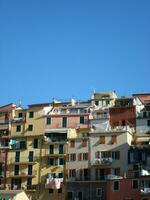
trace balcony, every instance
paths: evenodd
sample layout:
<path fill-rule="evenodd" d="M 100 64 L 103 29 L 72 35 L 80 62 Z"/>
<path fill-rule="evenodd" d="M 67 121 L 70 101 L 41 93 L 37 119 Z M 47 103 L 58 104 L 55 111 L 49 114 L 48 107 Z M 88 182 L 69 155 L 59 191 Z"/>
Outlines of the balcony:
<path fill-rule="evenodd" d="M 27 157 L 21 157 L 18 161 L 14 158 L 10 158 L 8 161 L 8 165 L 17 165 L 15 164 L 22 165 L 30 165 L 28 164 L 32 165 L 37 163 L 36 162 L 38 161 L 38 158 L 36 157 L 33 158 L 33 160 L 29 160 L 29 158 Z"/>
<path fill-rule="evenodd" d="M 35 170 L 33 170 L 31 175 L 30 173 L 29 175 L 28 171 L 21 171 L 17 174 L 15 176 L 14 172 L 11 172 L 7 171 L 7 177 L 10 178 L 31 178 L 36 176 L 37 175 L 37 171 Z"/>
<path fill-rule="evenodd" d="M 9 143 L 7 142 L 0 142 L 0 149 L 10 149 Z"/>
<path fill-rule="evenodd" d="M 114 160 L 110 157 L 108 158 L 99 158 L 94 160 L 93 165 L 103 165 L 103 166 L 107 165 L 111 165 L 113 161 Z"/>
<path fill-rule="evenodd" d="M 36 192 L 38 188 L 38 185 L 27 185 L 25 189 L 27 192 Z"/>
<path fill-rule="evenodd" d="M 140 176 L 140 170 L 128 170 L 127 174 L 127 178 L 139 178 Z"/>
<path fill-rule="evenodd" d="M 15 117 L 10 121 L 13 123 L 22 123 L 26 121 L 26 118 L 24 117 L 17 117 L 19 118 Z"/>
<path fill-rule="evenodd" d="M 8 121 L 0 120 L 0 130 L 8 130 L 9 128 L 9 122 Z"/>

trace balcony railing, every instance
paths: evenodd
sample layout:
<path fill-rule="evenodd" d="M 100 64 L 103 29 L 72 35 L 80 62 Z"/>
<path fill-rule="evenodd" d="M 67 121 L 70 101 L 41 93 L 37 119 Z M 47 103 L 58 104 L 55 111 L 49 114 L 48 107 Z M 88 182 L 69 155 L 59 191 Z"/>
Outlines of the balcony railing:
<path fill-rule="evenodd" d="M 25 120 L 25 117 L 19 117 L 21 118 L 17 117 L 19 118 L 16 117 L 11 120 L 12 123 L 16 123 L 25 122 L 26 118 Z"/>
<path fill-rule="evenodd" d="M 24 177 L 33 177 L 37 175 L 37 171 L 35 170 L 34 169 L 30 175 L 28 172 L 29 171 L 19 171 L 18 174 L 16 174 L 13 172 L 11 172 L 7 171 L 7 177 L 11 178 L 16 177 L 21 177 L 19 178 Z"/>
<path fill-rule="evenodd" d="M 100 158 L 96 159 L 93 161 L 93 165 L 111 165 L 113 161 L 114 160 L 110 157 L 106 158 Z"/>
<path fill-rule="evenodd" d="M 26 188 L 27 191 L 30 190 L 28 191 L 32 190 L 31 191 L 35 190 L 36 191 L 38 187 L 38 185 L 27 185 Z"/>
<path fill-rule="evenodd" d="M 29 157 L 21 157 L 18 161 L 16 158 L 12 158 L 8 159 L 8 164 L 11 165 L 12 164 L 13 165 L 14 164 L 15 166 L 16 163 L 20 165 L 27 164 L 32 164 L 33 162 L 33 164 L 37 162 L 38 161 L 38 157 L 34 157 L 33 160 L 28 158 Z"/>

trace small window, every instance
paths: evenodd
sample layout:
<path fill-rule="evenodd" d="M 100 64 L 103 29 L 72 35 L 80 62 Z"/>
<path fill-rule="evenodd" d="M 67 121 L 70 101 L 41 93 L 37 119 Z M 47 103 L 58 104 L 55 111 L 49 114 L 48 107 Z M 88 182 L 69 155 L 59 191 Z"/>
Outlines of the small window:
<path fill-rule="evenodd" d="M 147 120 L 147 126 L 150 126 L 150 120 Z"/>
<path fill-rule="evenodd" d="M 134 189 L 138 189 L 138 180 L 133 180 L 132 183 L 132 188 Z"/>
<path fill-rule="evenodd" d="M 64 163 L 64 162 L 63 158 L 59 158 L 59 165 L 63 165 Z"/>
<path fill-rule="evenodd" d="M 114 181 L 113 186 L 114 191 L 115 190 L 119 190 L 119 181 Z"/>
<path fill-rule="evenodd" d="M 21 130 L 21 125 L 17 125 L 16 128 L 16 132 L 20 132 Z"/>
<path fill-rule="evenodd" d="M 62 120 L 62 127 L 65 128 L 67 127 L 67 117 L 63 117 Z"/>
<path fill-rule="evenodd" d="M 59 173 L 58 176 L 59 178 L 63 178 L 63 173 Z"/>
<path fill-rule="evenodd" d="M 53 189 L 49 189 L 49 194 L 52 194 L 53 193 Z"/>
<path fill-rule="evenodd" d="M 30 112 L 29 113 L 29 118 L 33 118 L 34 116 L 34 112 L 32 111 Z"/>
<path fill-rule="evenodd" d="M 49 152 L 50 154 L 54 154 L 54 145 L 50 145 L 49 148 Z"/>
<path fill-rule="evenodd" d="M 54 158 L 49 158 L 48 161 L 48 165 L 50 166 L 54 166 Z"/>
<path fill-rule="evenodd" d="M 87 139 L 83 139 L 82 142 L 82 147 L 87 147 Z"/>
<path fill-rule="evenodd" d="M 70 148 L 74 148 L 75 146 L 75 140 L 71 140 L 70 143 Z"/>
<path fill-rule="evenodd" d="M 24 117 L 23 116 L 23 113 L 19 113 L 18 116 L 20 118 Z"/>
<path fill-rule="evenodd" d="M 84 124 L 84 116 L 80 116 L 80 124 Z"/>
<path fill-rule="evenodd" d="M 21 142 L 20 140 L 20 149 L 26 149 L 27 145 L 26 146 L 26 141 L 22 140 Z"/>
<path fill-rule="evenodd" d="M 38 148 L 38 139 L 36 137 L 33 141 L 33 148 Z"/>
<path fill-rule="evenodd" d="M 78 193 L 78 198 L 79 200 L 83 200 L 83 194 L 80 190 Z"/>
<path fill-rule="evenodd" d="M 73 198 L 73 192 L 69 191 L 67 195 L 68 196 L 68 200 L 72 200 Z"/>
<path fill-rule="evenodd" d="M 102 195 L 102 188 L 96 188 L 96 197 L 101 197 Z"/>
<path fill-rule="evenodd" d="M 47 125 L 50 125 L 51 123 L 51 117 L 47 117 Z"/>
<path fill-rule="evenodd" d="M 108 100 L 106 100 L 106 105 L 109 105 L 110 103 L 110 101 Z"/>
<path fill-rule="evenodd" d="M 97 99 L 95 102 L 96 107 L 97 106 L 99 105 L 99 101 Z"/>
<path fill-rule="evenodd" d="M 60 188 L 59 190 L 58 188 L 58 193 L 62 193 L 62 188 Z"/>
<path fill-rule="evenodd" d="M 27 186 L 31 186 L 32 184 L 32 178 L 28 178 L 27 181 Z"/>
<path fill-rule="evenodd" d="M 70 161 L 76 161 L 76 154 L 74 153 L 75 154 L 70 154 Z"/>
<path fill-rule="evenodd" d="M 28 131 L 32 131 L 33 130 L 33 126 L 34 125 L 30 124 L 28 126 Z"/>
<path fill-rule="evenodd" d="M 111 143 L 113 144 L 117 143 L 117 136 L 116 135 L 112 135 L 111 138 Z"/>
<path fill-rule="evenodd" d="M 69 172 L 69 177 L 76 177 L 76 170 L 74 169 L 70 169 Z"/>
<path fill-rule="evenodd" d="M 83 160 L 88 160 L 88 153 L 83 153 Z"/>
<path fill-rule="evenodd" d="M 15 162 L 19 162 L 20 160 L 20 152 L 18 151 L 17 153 L 16 151 Z"/>
<path fill-rule="evenodd" d="M 64 152 L 64 148 L 63 144 L 59 144 L 59 154 L 63 154 Z"/>
<path fill-rule="evenodd" d="M 15 165 L 14 174 L 15 175 L 19 175 L 19 165 Z"/>
<path fill-rule="evenodd" d="M 82 159 L 82 153 L 79 153 L 78 156 L 78 161 L 81 161 Z"/>
<path fill-rule="evenodd" d="M 147 112 L 145 110 L 143 113 L 143 118 L 146 118 L 147 116 Z"/>
<path fill-rule="evenodd" d="M 100 143 L 101 144 L 105 144 L 105 136 L 100 136 L 99 144 Z"/>

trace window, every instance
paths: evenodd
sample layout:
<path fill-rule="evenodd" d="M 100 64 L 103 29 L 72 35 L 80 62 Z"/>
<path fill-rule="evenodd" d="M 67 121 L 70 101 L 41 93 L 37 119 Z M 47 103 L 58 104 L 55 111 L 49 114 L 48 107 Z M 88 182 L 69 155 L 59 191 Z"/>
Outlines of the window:
<path fill-rule="evenodd" d="M 143 113 L 143 118 L 146 118 L 147 116 L 147 112 L 145 110 Z"/>
<path fill-rule="evenodd" d="M 26 142 L 27 141 L 24 140 L 20 141 L 20 149 L 26 149 Z"/>
<path fill-rule="evenodd" d="M 16 132 L 20 132 L 21 130 L 21 125 L 17 125 L 16 128 Z"/>
<path fill-rule="evenodd" d="M 82 159 L 82 153 L 79 153 L 78 156 L 78 160 L 81 161 Z"/>
<path fill-rule="evenodd" d="M 147 120 L 147 126 L 150 126 L 150 120 Z"/>
<path fill-rule="evenodd" d="M 114 174 L 118 176 L 120 176 L 120 168 L 114 168 Z"/>
<path fill-rule="evenodd" d="M 114 191 L 115 190 L 119 190 L 119 181 L 114 181 L 113 186 Z"/>
<path fill-rule="evenodd" d="M 70 169 L 69 172 L 69 177 L 75 177 L 76 175 L 76 170 L 74 169 Z"/>
<path fill-rule="evenodd" d="M 34 113 L 35 112 L 31 111 L 29 113 L 29 118 L 33 118 L 34 117 Z"/>
<path fill-rule="evenodd" d="M 112 159 L 117 160 L 121 159 L 120 158 L 120 151 L 115 151 L 111 153 L 112 157 Z"/>
<path fill-rule="evenodd" d="M 102 195 L 102 188 L 96 188 L 96 197 L 101 197 Z"/>
<path fill-rule="evenodd" d="M 84 116 L 80 116 L 80 124 L 84 124 Z"/>
<path fill-rule="evenodd" d="M 68 196 L 68 200 L 72 200 L 73 198 L 73 192 L 69 191 L 67 195 Z"/>
<path fill-rule="evenodd" d="M 70 143 L 70 148 L 74 148 L 75 146 L 75 140 L 71 140 Z"/>
<path fill-rule="evenodd" d="M 82 142 L 82 147 L 87 147 L 87 139 L 83 139 Z"/>
<path fill-rule="evenodd" d="M 28 127 L 28 131 L 32 131 L 33 129 L 33 125 L 29 124 Z"/>
<path fill-rule="evenodd" d="M 36 137 L 33 141 L 33 148 L 38 148 L 38 139 Z"/>
<path fill-rule="evenodd" d="M 112 136 L 111 137 L 111 143 L 113 144 L 117 143 L 117 137 L 118 136 L 114 135 Z"/>
<path fill-rule="evenodd" d="M 29 162 L 33 162 L 33 154 L 34 152 L 33 151 L 29 151 Z"/>
<path fill-rule="evenodd" d="M 54 154 L 54 145 L 50 145 L 49 148 L 49 154 Z"/>
<path fill-rule="evenodd" d="M 59 173 L 58 176 L 59 178 L 63 178 L 63 173 Z"/>
<path fill-rule="evenodd" d="M 132 188 L 134 189 L 138 189 L 138 180 L 133 180 L 132 183 Z"/>
<path fill-rule="evenodd" d="M 105 144 L 105 136 L 100 136 L 99 144 L 100 143 L 101 144 Z"/>
<path fill-rule="evenodd" d="M 49 189 L 49 194 L 52 194 L 53 193 L 53 189 Z"/>
<path fill-rule="evenodd" d="M 47 123 L 46 121 L 47 125 L 49 125 L 51 124 L 51 117 L 47 117 Z"/>
<path fill-rule="evenodd" d="M 19 113 L 18 116 L 18 118 L 22 118 L 23 117 L 23 113 Z"/>
<path fill-rule="evenodd" d="M 62 188 L 60 188 L 59 190 L 58 188 L 58 193 L 62 193 Z"/>
<path fill-rule="evenodd" d="M 67 127 L 67 117 L 63 117 L 62 120 L 62 127 L 65 128 Z"/>
<path fill-rule="evenodd" d="M 20 160 L 20 152 L 16 152 L 15 161 L 15 162 L 19 162 Z"/>
<path fill-rule="evenodd" d="M 28 175 L 32 175 L 32 165 L 28 165 Z"/>
<path fill-rule="evenodd" d="M 15 165 L 14 174 L 15 175 L 19 175 L 19 165 Z"/>
<path fill-rule="evenodd" d="M 54 158 L 49 158 L 48 161 L 48 165 L 53 166 L 54 166 Z"/>
<path fill-rule="evenodd" d="M 70 161 L 76 161 L 76 154 L 74 153 L 75 154 L 70 154 Z"/>
<path fill-rule="evenodd" d="M 59 165 L 63 165 L 64 163 L 64 162 L 63 158 L 59 158 Z"/>
<path fill-rule="evenodd" d="M 31 186 L 32 184 L 32 178 L 28 178 L 27 181 L 27 186 Z"/>
<path fill-rule="evenodd" d="M 109 105 L 110 103 L 110 101 L 108 100 L 106 100 L 106 105 Z"/>
<path fill-rule="evenodd" d="M 83 160 L 88 160 L 88 153 L 83 153 Z"/>
<path fill-rule="evenodd" d="M 78 194 L 78 200 L 82 200 L 83 198 L 83 193 L 79 191 Z"/>
<path fill-rule="evenodd" d="M 99 105 L 99 101 L 97 99 L 95 102 L 96 107 L 97 106 Z"/>
<path fill-rule="evenodd" d="M 59 154 L 63 154 L 63 144 L 59 144 Z"/>

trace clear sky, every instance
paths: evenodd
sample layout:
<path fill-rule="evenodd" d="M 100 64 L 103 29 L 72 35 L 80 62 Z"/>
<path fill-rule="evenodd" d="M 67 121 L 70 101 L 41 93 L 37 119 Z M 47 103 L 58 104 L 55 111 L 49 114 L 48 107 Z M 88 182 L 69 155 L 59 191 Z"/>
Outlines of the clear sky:
<path fill-rule="evenodd" d="M 0 105 L 6 104 L 12 102 L 19 103 L 20 99 L 23 105 L 42 102 L 50 102 L 53 98 L 66 99 L 73 97 L 79 99 L 86 99 L 90 98 L 92 91 L 100 91 L 115 90 L 120 95 L 129 95 L 133 93 L 143 92 L 150 92 L 150 9 L 150 0 L 0 0 L 0 80 L 1 84 L 0 91 Z"/>

